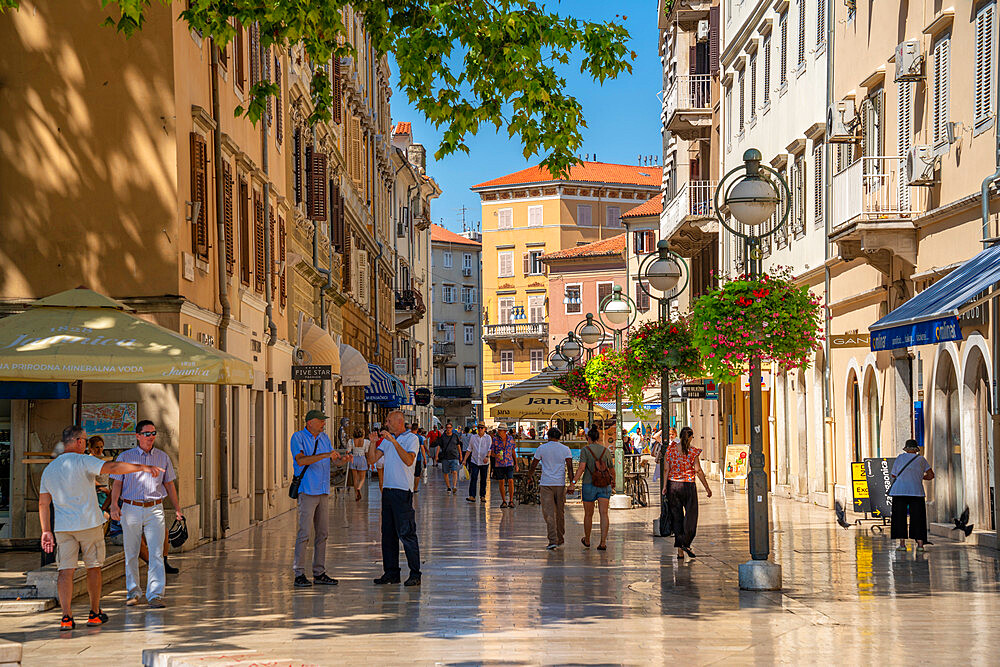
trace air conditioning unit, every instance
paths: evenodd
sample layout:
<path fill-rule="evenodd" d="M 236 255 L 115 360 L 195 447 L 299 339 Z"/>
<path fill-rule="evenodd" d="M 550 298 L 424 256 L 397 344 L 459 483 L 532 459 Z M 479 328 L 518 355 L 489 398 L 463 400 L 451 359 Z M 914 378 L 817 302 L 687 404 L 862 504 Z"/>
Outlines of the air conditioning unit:
<path fill-rule="evenodd" d="M 470 267 L 464 267 L 462 270 L 462 275 L 465 277 L 471 277 L 472 275 L 472 268 Z"/>
<path fill-rule="evenodd" d="M 438 323 L 437 331 L 443 332 L 447 330 L 447 328 L 446 323 Z"/>
<path fill-rule="evenodd" d="M 464 306 L 464 310 L 468 312 L 475 310 L 476 306 L 476 304 L 470 303 L 465 303 Z"/>
<path fill-rule="evenodd" d="M 921 50 L 921 44 L 919 40 L 909 40 L 899 43 L 895 49 L 895 82 L 923 80 L 924 76 L 923 67 L 925 58 Z"/>
<path fill-rule="evenodd" d="M 699 20 L 697 27 L 697 42 L 703 42 L 708 40 L 710 36 L 710 24 L 708 20 Z"/>
<path fill-rule="evenodd" d="M 911 186 L 924 186 L 936 184 L 937 180 L 935 172 L 936 160 L 931 146 L 925 145 L 918 145 L 910 148 L 906 155 L 905 174 L 907 184 Z"/>
<path fill-rule="evenodd" d="M 406 233 L 406 227 L 404 223 L 397 223 L 397 238 L 405 238 L 407 234 Z"/>
<path fill-rule="evenodd" d="M 853 100 L 840 100 L 831 105 L 828 110 L 826 132 L 829 143 L 852 143 L 855 139 L 853 130 L 856 118 Z"/>

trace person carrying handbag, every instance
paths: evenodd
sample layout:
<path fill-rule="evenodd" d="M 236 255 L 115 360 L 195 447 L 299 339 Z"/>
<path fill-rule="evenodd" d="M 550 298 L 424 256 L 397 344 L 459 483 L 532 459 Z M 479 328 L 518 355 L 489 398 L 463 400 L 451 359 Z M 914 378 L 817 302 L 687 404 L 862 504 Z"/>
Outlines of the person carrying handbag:
<path fill-rule="evenodd" d="M 330 489 L 330 474 L 331 462 L 339 459 L 341 455 L 334 451 L 330 440 L 324 431 L 327 416 L 321 410 L 309 410 L 306 415 L 305 428 L 293 434 L 289 443 L 294 466 L 293 479 L 288 494 L 298 502 L 297 521 L 298 528 L 294 550 L 294 587 L 310 587 L 314 583 L 324 585 L 337 585 L 337 580 L 327 576 L 325 557 L 328 532 L 328 501 Z M 313 577 L 312 582 L 306 577 L 304 563 L 306 547 L 311 530 L 314 534 L 312 571 Z"/>
<path fill-rule="evenodd" d="M 910 439 L 904 443 L 904 452 L 895 458 L 890 475 L 893 480 L 886 494 L 892 497 L 891 520 L 891 539 L 899 539 L 898 551 L 907 551 L 906 536 L 916 541 L 916 551 L 922 552 L 927 538 L 927 525 L 925 495 L 923 480 L 934 480 L 934 473 L 928 461 L 919 453 L 920 449 L 916 440 Z M 907 533 L 907 517 L 909 517 L 909 533 Z"/>

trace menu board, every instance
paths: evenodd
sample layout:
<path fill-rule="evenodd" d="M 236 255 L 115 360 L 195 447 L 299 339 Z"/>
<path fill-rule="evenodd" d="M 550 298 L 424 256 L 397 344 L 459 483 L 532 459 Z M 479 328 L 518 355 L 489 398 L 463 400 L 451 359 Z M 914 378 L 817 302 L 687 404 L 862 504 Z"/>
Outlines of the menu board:
<path fill-rule="evenodd" d="M 734 444 L 726 446 L 726 452 L 724 470 L 724 479 L 731 480 L 742 479 L 746 479 L 748 472 L 748 465 L 749 445 L 743 444 Z"/>
<path fill-rule="evenodd" d="M 99 435 L 105 439 L 105 450 L 118 450 L 131 448 L 135 443 L 135 432 L 137 421 L 137 403 L 83 403 L 82 408 L 82 425 L 88 436 Z"/>

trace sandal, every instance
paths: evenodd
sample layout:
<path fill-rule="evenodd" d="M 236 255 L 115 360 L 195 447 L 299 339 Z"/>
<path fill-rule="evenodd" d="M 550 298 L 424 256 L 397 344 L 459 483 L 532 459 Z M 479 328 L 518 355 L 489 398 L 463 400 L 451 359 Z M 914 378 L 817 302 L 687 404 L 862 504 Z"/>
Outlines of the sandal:
<path fill-rule="evenodd" d="M 608 550 L 606 544 L 600 544 L 597 548 L 597 550 L 604 551 Z"/>
<path fill-rule="evenodd" d="M 588 539 L 584 537 L 581 537 L 581 542 L 584 547 L 589 549 L 591 545 Z"/>
<path fill-rule="evenodd" d="M 692 559 L 696 559 L 696 554 L 688 547 L 683 547 L 683 551 Z"/>

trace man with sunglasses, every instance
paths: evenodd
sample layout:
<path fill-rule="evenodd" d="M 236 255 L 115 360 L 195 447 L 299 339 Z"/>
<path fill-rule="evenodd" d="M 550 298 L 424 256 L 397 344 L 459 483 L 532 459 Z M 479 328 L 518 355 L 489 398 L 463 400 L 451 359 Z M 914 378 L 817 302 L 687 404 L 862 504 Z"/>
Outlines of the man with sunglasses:
<path fill-rule="evenodd" d="M 485 424 L 479 423 L 474 434 L 470 435 L 468 448 L 462 463 L 468 466 L 470 480 L 468 502 L 475 502 L 477 479 L 479 483 L 479 494 L 480 502 L 485 503 L 488 481 L 489 459 L 493 441 L 492 437 L 487 433 Z"/>
<path fill-rule="evenodd" d="M 136 426 L 137 446 L 120 454 L 116 461 L 154 466 L 165 471 L 160 477 L 144 472 L 110 475 L 113 480 L 111 511 L 112 518 L 121 522 L 124 542 L 127 597 L 126 606 L 140 605 L 143 599 L 138 562 L 141 540 L 145 536 L 149 556 L 145 599 L 148 607 L 156 609 L 164 607 L 165 570 L 163 548 L 166 526 L 164 516 L 163 500 L 168 497 L 175 510 L 175 516 L 179 521 L 183 517 L 174 481 L 176 477 L 171 460 L 163 450 L 153 447 L 157 433 L 154 422 L 142 419 Z M 119 497 L 123 502 L 119 508 Z"/>

